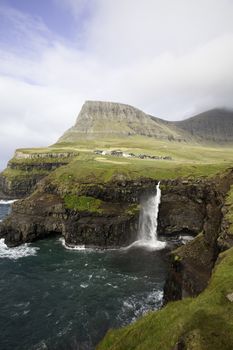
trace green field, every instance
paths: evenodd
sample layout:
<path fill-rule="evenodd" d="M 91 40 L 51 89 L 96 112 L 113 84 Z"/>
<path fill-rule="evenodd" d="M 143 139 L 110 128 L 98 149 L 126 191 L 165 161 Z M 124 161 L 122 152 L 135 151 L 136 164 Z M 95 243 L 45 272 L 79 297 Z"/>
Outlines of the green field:
<path fill-rule="evenodd" d="M 98 140 L 82 140 L 77 144 L 58 144 L 52 147 L 56 149 L 71 149 L 79 152 L 79 156 L 67 166 L 56 171 L 56 178 L 61 180 L 70 176 L 74 180 L 99 182 L 101 181 L 105 182 L 115 178 L 120 177 L 127 179 L 134 179 L 142 177 L 148 177 L 160 180 L 181 177 L 188 177 L 211 176 L 233 165 L 233 147 L 202 146 L 197 144 L 190 144 L 183 142 L 173 142 L 157 140 L 152 138 L 137 136 L 119 139 L 115 138 Z M 173 160 L 154 160 L 130 158 L 121 158 L 110 156 L 98 156 L 93 153 L 94 149 L 109 150 L 118 149 L 127 152 L 137 154 L 144 154 L 162 156 L 170 156 Z"/>
<path fill-rule="evenodd" d="M 68 163 L 49 174 L 50 180 L 59 187 L 73 190 L 82 183 L 104 183 L 114 180 L 133 180 L 141 178 L 152 178 L 158 180 L 180 178 L 189 178 L 210 177 L 222 172 L 233 165 L 233 147 L 230 145 L 226 146 L 202 145 L 195 143 L 178 142 L 165 140 L 160 140 L 151 137 L 135 136 L 129 136 L 120 138 L 114 137 L 109 138 L 93 139 L 81 138 L 78 143 L 58 143 L 47 148 L 23 149 L 18 151 L 29 155 L 38 154 L 43 155 L 43 157 L 28 159 L 22 159 L 14 158 L 9 162 L 19 168 L 13 169 L 8 167 L 2 174 L 12 180 L 17 177 L 17 179 L 29 176 L 30 172 L 21 169 L 19 165 L 39 165 L 30 173 L 37 173 L 45 170 L 40 170 L 40 164 L 42 169 L 44 163 L 58 162 L 58 158 L 52 158 L 50 154 L 55 154 L 68 152 L 78 154 L 68 158 L 60 158 L 59 161 Z M 96 155 L 93 151 L 97 149 L 106 150 L 119 150 L 137 155 L 144 154 L 158 156 L 169 156 L 173 160 L 159 160 L 130 158 Z"/>

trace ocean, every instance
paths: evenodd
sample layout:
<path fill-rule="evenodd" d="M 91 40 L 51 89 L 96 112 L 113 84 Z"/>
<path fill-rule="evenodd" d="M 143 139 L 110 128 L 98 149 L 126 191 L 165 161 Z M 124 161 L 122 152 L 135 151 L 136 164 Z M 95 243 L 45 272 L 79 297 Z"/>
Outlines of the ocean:
<path fill-rule="evenodd" d="M 123 326 L 132 322 L 150 310 L 156 310 L 162 306 L 163 289 L 168 267 L 164 250 L 149 250 L 137 247 L 127 250 L 123 249 L 111 250 L 70 250 L 65 247 L 61 237 L 56 236 L 29 244 L 25 244 L 15 248 L 7 248 L 2 238 L 0 243 L 0 349 L 9 350 L 68 350 L 72 349 L 81 350 L 94 349 L 95 345 L 102 339 L 108 329 Z M 10 212 L 11 203 L 4 201 L 0 201 L 0 221 Z"/>

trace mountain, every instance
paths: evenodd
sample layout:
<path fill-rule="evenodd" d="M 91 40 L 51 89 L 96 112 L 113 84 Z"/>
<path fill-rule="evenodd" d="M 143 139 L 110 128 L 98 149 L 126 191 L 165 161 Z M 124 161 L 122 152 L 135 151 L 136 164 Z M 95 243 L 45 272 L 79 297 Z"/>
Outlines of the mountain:
<path fill-rule="evenodd" d="M 204 142 L 213 142 L 220 143 L 233 141 L 233 111 L 222 109 L 213 109 L 197 115 L 182 121 L 171 122 L 149 115 L 138 109 L 129 105 L 118 103 L 98 101 L 86 101 L 83 106 L 77 118 L 75 125 L 65 132 L 58 142 L 76 142 L 80 139 L 85 138 L 92 138 L 96 139 L 100 138 L 123 137 L 136 135 L 140 135 L 165 140 L 170 140 Z"/>
<path fill-rule="evenodd" d="M 170 123 L 161 119 L 153 117 L 136 108 L 129 105 L 118 103 L 98 101 L 86 101 L 83 106 L 77 118 L 75 125 L 67 131 L 65 133 L 59 140 L 59 142 L 76 142 L 79 138 L 86 137 L 84 138 L 114 137 L 123 137 L 131 135 L 140 135 L 162 139 L 186 139 L 186 133 L 182 129 L 178 130 L 176 126 Z"/>
<path fill-rule="evenodd" d="M 179 128 L 183 130 L 199 140 L 207 141 L 211 141 L 219 143 L 224 142 L 233 142 L 233 111 L 228 110 L 224 109 L 213 109 L 197 115 L 188 119 L 178 122 L 173 123 Z"/>

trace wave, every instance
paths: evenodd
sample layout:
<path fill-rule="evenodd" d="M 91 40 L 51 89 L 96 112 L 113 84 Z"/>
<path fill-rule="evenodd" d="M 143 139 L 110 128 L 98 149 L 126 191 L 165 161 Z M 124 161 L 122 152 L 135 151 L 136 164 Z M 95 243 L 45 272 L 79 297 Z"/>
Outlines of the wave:
<path fill-rule="evenodd" d="M 64 238 L 59 238 L 59 240 L 62 244 L 65 249 L 69 250 L 78 251 L 93 252 L 97 252 L 101 254 L 107 251 L 115 251 L 120 249 L 122 248 L 110 248 L 92 247 L 87 247 L 84 245 L 73 245 L 71 246 L 67 245 Z"/>
<path fill-rule="evenodd" d="M 35 247 L 29 246 L 31 245 L 27 243 L 20 246 L 15 247 L 11 248 L 7 247 L 8 246 L 4 243 L 4 239 L 0 239 L 0 259 L 7 258 L 12 260 L 16 260 L 20 258 L 37 255 L 37 251 L 41 248 L 37 247 Z"/>
<path fill-rule="evenodd" d="M 8 205 L 13 203 L 17 201 L 19 199 L 15 199 L 13 200 L 0 200 L 0 206 L 1 204 L 4 205 Z"/>
<path fill-rule="evenodd" d="M 163 291 L 161 290 L 153 290 L 140 298 L 140 300 L 138 300 L 137 296 L 132 295 L 132 296 L 124 300 L 123 303 L 119 316 L 120 318 L 124 319 L 125 315 L 131 315 L 130 318 L 130 323 L 131 323 L 135 321 L 140 317 L 153 310 L 157 310 L 162 306 L 163 296 Z M 128 324 L 128 321 L 124 324 Z"/>

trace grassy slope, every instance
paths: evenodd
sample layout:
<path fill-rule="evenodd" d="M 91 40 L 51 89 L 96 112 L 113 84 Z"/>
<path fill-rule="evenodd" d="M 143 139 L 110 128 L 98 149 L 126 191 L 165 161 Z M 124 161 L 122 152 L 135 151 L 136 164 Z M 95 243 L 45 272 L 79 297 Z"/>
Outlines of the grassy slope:
<path fill-rule="evenodd" d="M 169 303 L 168 305 L 158 312 L 152 312 L 143 317 L 138 321 L 122 329 L 109 331 L 104 339 L 97 347 L 98 350 L 146 350 L 150 349 L 159 350 L 172 350 L 181 338 L 186 345 L 185 349 L 200 350 L 222 350 L 233 349 L 233 303 L 226 298 L 228 294 L 233 292 L 233 248 L 221 255 L 221 261 L 217 266 L 213 274 L 209 285 L 206 290 L 194 299 L 188 298 L 181 301 Z"/>
<path fill-rule="evenodd" d="M 131 152 L 138 153 L 145 153 L 153 155 L 165 156 L 167 155 L 172 157 L 177 161 L 187 161 L 208 162 L 210 161 L 225 162 L 233 160 L 233 152 L 232 145 L 219 147 L 216 145 L 202 146 L 196 143 L 191 143 L 179 142 L 164 140 L 160 140 L 153 138 L 138 136 L 131 136 L 129 137 L 121 138 L 111 137 L 110 139 L 106 138 L 96 139 L 88 139 L 80 138 L 79 143 L 59 143 L 53 146 L 53 148 L 60 149 L 58 148 L 80 151 L 89 151 L 95 149 L 120 149 Z"/>
<path fill-rule="evenodd" d="M 108 150 L 119 149 L 137 154 L 144 153 L 151 155 L 166 156 L 170 156 L 174 159 L 172 162 L 147 161 L 143 160 L 141 164 L 146 164 L 146 166 L 150 166 L 152 162 L 154 168 L 160 168 L 161 164 L 165 164 L 163 168 L 173 167 L 173 165 L 194 165 L 221 164 L 226 165 L 232 163 L 233 159 L 233 150 L 230 144 L 228 147 L 208 146 L 203 146 L 193 143 L 177 142 L 164 140 L 163 141 L 153 138 L 138 136 L 129 136 L 131 137 L 119 138 L 115 138 L 87 139 L 81 138 L 78 143 L 59 143 L 47 148 L 23 149 L 19 151 L 26 153 L 41 153 L 78 152 L 82 154 L 92 154 L 93 150 L 98 149 Z M 43 162 L 43 158 L 27 160 L 21 160 L 12 159 L 16 162 Z M 127 160 L 127 162 L 138 164 L 141 162 L 135 159 Z M 57 158 L 48 158 L 49 161 L 57 161 Z"/>

